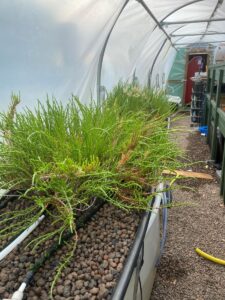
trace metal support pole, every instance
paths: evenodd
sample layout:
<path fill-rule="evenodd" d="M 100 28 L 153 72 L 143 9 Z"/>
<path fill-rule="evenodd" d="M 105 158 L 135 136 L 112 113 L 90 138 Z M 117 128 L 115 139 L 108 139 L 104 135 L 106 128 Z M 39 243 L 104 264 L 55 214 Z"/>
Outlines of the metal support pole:
<path fill-rule="evenodd" d="M 210 87 L 209 99 L 208 116 L 208 128 L 207 143 L 210 144 L 211 138 L 210 132 L 211 130 L 211 114 L 212 106 L 211 101 L 213 93 L 213 90 L 215 78 L 215 72 L 216 72 L 214 68 L 212 75 Z"/>
<path fill-rule="evenodd" d="M 174 25 L 181 24 L 186 24 L 197 23 L 201 23 L 206 22 L 204 23 L 212 22 L 216 22 L 225 21 L 225 18 L 217 18 L 213 19 L 200 19 L 196 20 L 184 21 L 177 21 L 165 22 L 161 22 L 161 25 L 164 26 Z"/>
<path fill-rule="evenodd" d="M 160 22 L 161 23 L 167 19 L 169 17 L 178 11 L 186 7 L 199 2 L 204 1 L 205 0 L 194 0 L 188 3 L 186 3 L 178 7 L 177 7 L 172 11 L 165 16 Z M 173 31 L 174 32 L 185 26 L 186 25 L 182 25 L 182 26 Z M 157 25 L 156 25 L 153 31 L 157 28 Z"/>
<path fill-rule="evenodd" d="M 194 42 L 178 43 L 174 43 L 175 46 L 190 45 L 197 44 L 201 45 L 206 44 L 214 44 L 221 43 L 225 42 L 225 38 L 224 40 L 214 41 L 199 41 L 201 40 Z"/>
<path fill-rule="evenodd" d="M 214 16 L 216 12 L 219 7 L 223 2 L 223 0 L 217 0 L 217 2 L 213 11 L 211 15 L 210 14 L 210 18 L 211 20 Z M 200 39 L 203 39 L 207 32 L 210 25 L 211 21 L 209 21 L 206 26 L 204 34 L 202 35 Z"/>
<path fill-rule="evenodd" d="M 193 1 L 192 1 L 188 3 L 186 3 L 178 7 L 164 17 L 161 21 L 161 23 L 165 21 L 165 19 L 166 19 L 173 14 L 178 11 L 186 7 L 199 2 L 200 2 L 205 0 L 195 0 Z"/>
<path fill-rule="evenodd" d="M 206 33 L 195 33 L 179 34 L 171 34 L 171 37 L 175 37 L 190 36 L 195 36 L 210 35 L 225 35 L 225 32 L 208 32 Z"/>
<path fill-rule="evenodd" d="M 154 67 L 157 60 L 167 40 L 166 38 L 165 40 L 161 46 L 158 52 L 155 57 L 152 65 L 148 73 L 148 76 L 147 85 L 149 89 L 151 86 L 151 79 Z M 176 32 L 178 30 L 184 26 L 180 26 L 179 28 L 175 29 L 172 33 Z M 155 28 L 154 29 L 155 31 Z"/>
<path fill-rule="evenodd" d="M 194 0 L 188 3 L 186 3 L 178 7 L 177 7 L 172 11 L 165 16 L 160 22 L 161 23 L 164 21 L 170 16 L 180 10 L 190 5 L 194 4 L 198 2 L 205 1 L 203 0 Z M 157 28 L 157 25 L 156 25 L 153 31 Z M 181 29 L 183 27 L 182 25 Z"/>
<path fill-rule="evenodd" d="M 217 111 L 220 106 L 221 92 L 222 82 L 223 80 L 224 70 L 220 70 L 219 73 L 219 79 L 217 83 L 216 101 L 215 115 L 213 131 L 212 135 L 211 148 L 211 158 L 214 160 L 216 160 L 217 156 L 217 135 L 218 117 L 218 111 Z"/>
<path fill-rule="evenodd" d="M 101 77 L 102 65 L 105 52 L 108 42 L 108 41 L 115 26 L 119 18 L 129 1 L 130 0 L 126 0 L 126 1 L 120 10 L 116 18 L 109 31 L 107 35 L 101 51 L 100 54 L 98 62 L 97 73 L 97 105 L 100 105 L 100 101 L 101 85 Z"/>
<path fill-rule="evenodd" d="M 161 24 L 157 19 L 149 8 L 143 0 L 135 0 L 140 3 L 146 11 L 155 22 L 160 29 L 166 36 L 167 38 L 170 42 L 172 47 L 176 50 L 177 50 L 173 44 L 173 43 L 170 36 L 165 30 L 162 26 Z"/>

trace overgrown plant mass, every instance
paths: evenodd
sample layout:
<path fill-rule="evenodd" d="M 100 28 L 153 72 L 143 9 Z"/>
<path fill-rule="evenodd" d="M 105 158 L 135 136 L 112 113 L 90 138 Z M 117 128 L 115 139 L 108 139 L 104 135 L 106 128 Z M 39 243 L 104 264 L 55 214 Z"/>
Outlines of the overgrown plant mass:
<path fill-rule="evenodd" d="M 135 86 L 119 83 L 108 96 L 107 100 L 99 107 L 92 102 L 89 106 L 82 104 L 74 95 L 67 104 L 58 102 L 54 99 L 47 99 L 45 105 L 39 102 L 35 110 L 26 109 L 21 113 L 16 112 L 16 106 L 19 102 L 19 97 L 12 95 L 12 104 L 8 113 L 1 113 L 0 124 L 1 135 L 0 150 L 0 180 L 1 188 L 25 190 L 21 197 L 30 203 L 28 208 L 22 211 L 8 212 L 1 216 L 0 238 L 15 235 L 33 222 L 44 212 L 51 215 L 58 226 L 35 241 L 36 245 L 49 238 L 56 237 L 60 240 L 64 233 L 70 231 L 75 233 L 77 214 L 88 208 L 99 199 L 103 199 L 123 209 L 130 209 L 144 210 L 149 209 L 149 204 L 154 194 L 151 189 L 162 179 L 162 169 L 173 170 L 179 166 L 178 158 L 181 154 L 176 145 L 170 141 L 166 118 L 171 114 L 171 109 L 164 94 Z M 8 226 L 8 222 L 13 219 L 19 220 L 12 227 Z"/>

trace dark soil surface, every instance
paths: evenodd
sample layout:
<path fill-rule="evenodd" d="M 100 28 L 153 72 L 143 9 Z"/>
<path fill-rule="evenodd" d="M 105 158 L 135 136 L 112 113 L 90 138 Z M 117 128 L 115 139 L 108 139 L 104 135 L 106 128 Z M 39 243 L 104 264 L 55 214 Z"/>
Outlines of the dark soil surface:
<path fill-rule="evenodd" d="M 128 213 L 106 203 L 92 218 L 90 222 L 84 227 L 78 230 L 78 241 L 74 255 L 67 266 L 63 271 L 57 282 L 53 291 L 54 300 L 109 299 L 123 266 L 129 250 L 133 242 L 138 225 L 140 221 L 140 214 L 136 213 Z M 31 253 L 31 247 L 25 247 L 32 238 L 38 237 L 40 233 L 46 232 L 51 225 L 51 220 L 47 217 L 25 242 L 24 242 L 0 263 L 0 299 L 7 298 L 15 292 L 23 281 L 27 272 L 45 250 L 51 246 L 52 241 L 48 241 Z M 49 291 L 57 268 L 63 260 L 70 253 L 71 247 L 71 243 L 64 246 L 39 269 L 30 285 L 26 289 L 24 300 L 45 300 L 49 299 Z"/>
<path fill-rule="evenodd" d="M 176 139 L 180 146 L 186 150 L 190 160 L 194 162 L 199 161 L 203 162 L 187 167 L 193 171 L 207 173 L 213 175 L 213 180 L 209 181 L 196 179 L 185 179 L 178 183 L 185 185 L 191 189 L 180 189 L 173 191 L 174 204 L 181 204 L 180 207 L 169 209 L 168 231 L 166 247 L 158 269 L 152 293 L 151 300 L 183 300 L 187 299 L 204 300 L 220 300 L 225 299 L 225 267 L 214 263 L 199 257 L 195 251 L 196 247 L 214 256 L 225 259 L 225 233 L 224 229 L 225 217 L 225 211 L 223 202 L 219 192 L 219 184 L 215 175 L 215 170 L 211 165 L 207 165 L 206 161 L 210 159 L 210 152 L 206 142 L 206 138 L 200 135 L 193 127 L 190 132 L 181 133 L 177 135 Z M 190 117 L 187 116 L 177 121 L 177 125 L 181 125 L 190 128 Z"/>

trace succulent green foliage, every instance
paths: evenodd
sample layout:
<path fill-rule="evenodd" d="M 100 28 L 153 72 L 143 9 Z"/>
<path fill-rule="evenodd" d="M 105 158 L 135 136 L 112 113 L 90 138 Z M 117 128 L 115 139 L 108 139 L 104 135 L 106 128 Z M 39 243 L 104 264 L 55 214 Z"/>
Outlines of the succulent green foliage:
<path fill-rule="evenodd" d="M 88 106 L 81 103 L 78 98 L 74 97 L 64 105 L 54 99 L 47 99 L 45 104 L 39 103 L 34 111 L 26 109 L 21 113 L 15 113 L 15 96 L 12 97 L 11 113 L 1 114 L 0 125 L 1 138 L 0 145 L 0 178 L 1 188 L 26 190 L 23 196 L 30 202 L 29 208 L 24 213 L 26 218 L 21 222 L 19 217 L 17 224 L 6 230 L 7 235 L 14 234 L 26 227 L 41 215 L 46 210 L 53 219 L 53 225 L 57 224 L 57 229 L 53 228 L 51 232 L 38 238 L 35 242 L 39 245 L 43 241 L 54 236 L 60 238 L 65 231 L 76 231 L 75 223 L 78 214 L 89 207 L 93 203 L 93 199 L 101 198 L 123 209 L 148 209 L 149 202 L 152 198 L 151 188 L 163 179 L 161 174 L 164 169 L 173 170 L 179 166 L 178 158 L 181 154 L 176 145 L 170 141 L 166 118 L 171 114 L 170 106 L 162 92 L 155 92 L 147 89 L 120 83 L 109 95 L 108 99 L 99 107 L 92 103 Z M 21 212 L 15 211 L 0 216 L 1 223 L 0 236 L 4 237 L 4 225 L 8 226 L 9 218 L 16 218 Z"/>
<path fill-rule="evenodd" d="M 143 88 L 137 85 L 131 84 L 120 82 L 112 91 L 108 96 L 108 100 L 105 104 L 111 106 L 116 106 L 119 110 L 122 115 L 125 112 L 144 112 L 148 114 L 157 113 L 161 115 L 167 114 L 172 110 L 172 106 L 168 101 L 164 91 L 160 90 L 156 90 L 150 89 L 146 87 Z"/>
<path fill-rule="evenodd" d="M 0 180 L 2 188 L 26 189 L 25 197 L 42 211 L 50 206 L 55 208 L 54 212 L 56 221 L 62 224 L 61 229 L 75 231 L 76 212 L 89 206 L 93 197 L 102 198 L 124 209 L 146 209 L 151 196 L 149 192 L 151 186 L 162 180 L 161 174 L 163 169 L 175 169 L 178 164 L 177 159 L 179 152 L 175 145 L 170 141 L 165 117 L 170 113 L 170 108 L 162 94 L 132 86 L 119 84 L 109 96 L 107 100 L 100 108 L 93 103 L 88 106 L 82 104 L 75 96 L 65 105 L 56 101 L 47 99 L 45 105 L 39 102 L 35 111 L 27 109 L 21 113 L 13 113 L 2 114 L 1 130 L 3 137 L 0 147 Z M 7 135 L 4 134 L 5 130 L 4 124 L 7 124 Z M 12 108 L 15 103 L 13 98 Z"/>

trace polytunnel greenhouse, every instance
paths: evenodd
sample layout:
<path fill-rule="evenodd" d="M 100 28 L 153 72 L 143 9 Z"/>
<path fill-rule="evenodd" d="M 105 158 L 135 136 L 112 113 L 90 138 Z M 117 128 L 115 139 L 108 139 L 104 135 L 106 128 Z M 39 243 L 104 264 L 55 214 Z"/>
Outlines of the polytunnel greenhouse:
<path fill-rule="evenodd" d="M 82 0 L 32 0 L 0 0 L 0 241 L 0 299 L 5 300 L 121 300 L 221 300 L 225 298 L 224 282 L 225 278 L 225 235 L 223 231 L 225 194 L 225 2 L 221 0 Z"/>

